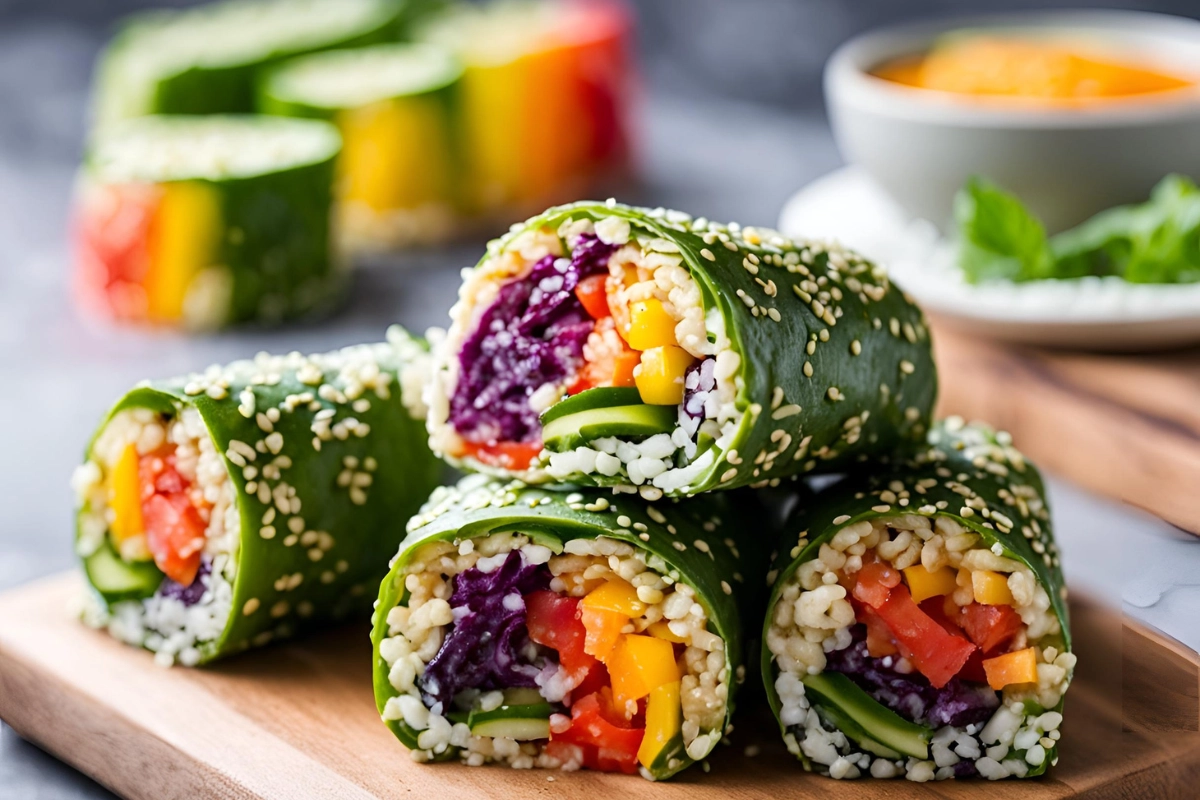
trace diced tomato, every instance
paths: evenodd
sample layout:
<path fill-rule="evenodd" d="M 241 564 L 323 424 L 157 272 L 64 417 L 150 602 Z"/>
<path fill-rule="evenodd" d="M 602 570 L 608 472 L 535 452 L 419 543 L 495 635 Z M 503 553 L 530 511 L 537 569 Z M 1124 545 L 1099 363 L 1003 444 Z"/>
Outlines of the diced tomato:
<path fill-rule="evenodd" d="M 892 589 L 901 583 L 901 573 L 886 562 L 876 561 L 868 561 L 855 575 L 855 582 L 852 593 L 855 598 L 873 608 L 879 608 L 887 599 Z"/>
<path fill-rule="evenodd" d="M 568 388 L 566 393 L 570 396 L 575 395 L 594 387 L 585 369 L 579 376 L 575 382 Z"/>
<path fill-rule="evenodd" d="M 528 468 L 542 450 L 541 441 L 529 442 L 507 442 L 479 443 L 464 441 L 464 456 L 469 456 L 486 465 L 501 468 L 519 470 Z"/>
<path fill-rule="evenodd" d="M 956 677 L 962 680 L 980 683 L 986 683 L 987 679 L 983 664 L 986 657 L 984 653 L 977 648 L 968 659 Z"/>
<path fill-rule="evenodd" d="M 560 665 L 565 669 L 578 686 L 588 679 L 599 663 L 595 658 L 585 652 L 586 631 L 579 617 L 579 599 L 561 596 L 548 590 L 531 593 L 525 596 L 527 615 L 526 624 L 531 640 L 538 644 L 554 649 L 558 652 Z"/>
<path fill-rule="evenodd" d="M 161 451 L 140 456 L 138 462 L 138 482 L 141 494 L 141 509 L 147 545 L 159 569 L 171 579 L 185 586 L 192 584 L 198 571 L 206 538 L 206 523 L 189 494 L 190 483 L 175 469 L 175 458 L 173 452 Z"/>
<path fill-rule="evenodd" d="M 886 601 L 875 610 L 885 623 L 901 649 L 935 688 L 941 688 L 959 672 L 976 647 L 963 637 L 951 634 L 914 603 L 906 587 L 899 585 L 891 589 Z"/>
<path fill-rule="evenodd" d="M 1011 606 L 1001 605 L 987 605 L 972 603 L 960 610 L 959 623 L 969 639 L 973 642 L 985 653 L 991 653 L 1011 640 L 1014 635 L 1021 629 L 1023 623 L 1019 615 Z"/>
<path fill-rule="evenodd" d="M 198 571 L 205 542 L 206 525 L 186 494 L 163 494 L 155 493 L 143 501 L 142 509 L 148 547 L 159 569 L 171 579 L 184 586 L 192 585 Z"/>
<path fill-rule="evenodd" d="M 551 731 L 551 743 L 560 742 L 577 745 L 583 749 L 585 767 L 605 771 L 618 771 L 630 774 L 638 773 L 637 754 L 645 730 L 620 724 L 621 720 L 610 718 L 613 712 L 606 709 L 602 692 L 596 692 L 578 699 L 571 705 L 571 724 L 562 732 Z"/>
<path fill-rule="evenodd" d="M 583 279 L 575 286 L 575 293 L 589 315 L 596 319 L 600 319 L 611 316 L 606 288 L 607 274 L 596 274 Z"/>
<path fill-rule="evenodd" d="M 874 610 L 864 604 L 860 604 L 860 609 L 858 613 L 858 620 L 865 624 L 867 632 L 866 642 L 869 655 L 875 658 L 880 658 L 898 653 L 898 651 L 893 640 L 891 631 Z"/>
<path fill-rule="evenodd" d="M 602 662 L 596 661 L 576 687 L 571 693 L 572 697 L 583 697 L 609 687 L 612 682 L 606 667 Z"/>

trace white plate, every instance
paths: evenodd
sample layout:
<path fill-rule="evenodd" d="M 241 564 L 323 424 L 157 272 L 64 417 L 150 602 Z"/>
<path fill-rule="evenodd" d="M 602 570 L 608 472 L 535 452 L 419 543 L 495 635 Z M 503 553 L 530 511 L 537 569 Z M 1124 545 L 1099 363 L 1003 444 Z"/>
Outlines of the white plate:
<path fill-rule="evenodd" d="M 807 185 L 789 200 L 780 215 L 779 230 L 790 236 L 836 240 L 887 266 L 894 281 L 910 294 L 927 312 L 955 329 L 1003 341 L 1083 349 L 1133 351 L 1183 346 L 1200 342 L 1200 284 L 1180 285 L 1131 284 L 1114 277 L 968 285 L 954 262 L 954 248 L 926 221 L 909 222 L 897 205 L 860 169 L 846 166 Z"/>

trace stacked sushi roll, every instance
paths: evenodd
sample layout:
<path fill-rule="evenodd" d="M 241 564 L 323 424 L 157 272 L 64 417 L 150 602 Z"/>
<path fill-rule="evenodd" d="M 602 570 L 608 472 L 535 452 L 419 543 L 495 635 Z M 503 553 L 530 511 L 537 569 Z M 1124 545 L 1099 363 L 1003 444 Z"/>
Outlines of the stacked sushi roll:
<path fill-rule="evenodd" d="M 989 779 L 1038 776 L 1057 761 L 1064 699 L 1075 669 L 1061 566 L 1041 477 L 1003 434 L 958 420 L 932 422 L 937 376 L 923 314 L 877 267 L 852 252 L 759 229 L 606 202 L 552 207 L 496 240 L 465 278 L 449 329 L 426 346 L 396 329 L 387 342 L 316 356 L 259 357 L 177 381 L 141 385 L 113 407 L 75 478 L 80 500 L 77 546 L 96 599 L 90 621 L 170 662 L 196 664 L 292 633 L 303 622 L 349 614 L 378 585 L 371 632 L 373 684 L 378 714 L 417 761 L 612 771 L 665 780 L 706 758 L 730 732 L 735 700 L 756 660 L 784 743 L 806 768 L 834 778 Z M 436 456 L 479 473 L 439 488 Z M 824 474 L 820 491 L 798 479 Z M 793 501 L 786 516 L 776 506 L 781 493 Z"/>
<path fill-rule="evenodd" d="M 551 209 L 491 244 L 484 259 L 465 278 L 444 345 L 438 349 L 430 401 L 431 446 L 456 464 L 533 483 L 554 482 L 631 487 L 650 500 L 751 484 L 776 485 L 785 478 L 816 471 L 837 472 L 871 456 L 920 442 L 928 429 L 937 385 L 928 332 L 921 312 L 874 264 L 837 247 L 787 240 L 774 231 L 714 223 L 675 212 L 608 204 L 580 203 Z"/>
<path fill-rule="evenodd" d="M 427 357 L 424 345 L 395 328 L 386 342 L 316 355 L 260 356 L 178 379 L 141 384 L 119 400 L 98 430 L 73 481 L 79 501 L 75 544 L 93 593 L 86 619 L 119 639 L 154 651 L 159 662 L 193 665 L 293 634 L 302 626 L 365 610 L 402 532 L 403 520 L 415 513 L 439 478 L 440 468 L 424 444 L 419 378 Z"/>
<path fill-rule="evenodd" d="M 770 579 L 773 583 L 763 634 L 763 677 L 787 747 L 808 768 L 838 778 L 903 776 L 912 781 L 980 776 L 989 779 L 1038 776 L 1057 761 L 1063 700 L 1074 670 L 1062 572 L 1040 475 L 1002 435 L 952 419 L 935 429 L 926 448 L 896 464 L 850 477 L 829 492 L 804 500 L 786 529 Z"/>
<path fill-rule="evenodd" d="M 628 148 L 625 100 L 631 79 L 627 52 L 630 22 L 623 7 L 609 0 L 576 0 L 572 2 L 505 2 L 459 7 L 428 18 L 414 30 L 419 44 L 381 46 L 324 53 L 290 61 L 272 72 L 263 85 L 259 108 L 266 113 L 327 119 L 338 125 L 346 144 L 339 171 L 340 230 L 348 250 L 376 250 L 444 239 L 459 229 L 538 208 L 574 195 L 600 177 L 610 178 L 624 170 Z"/>
<path fill-rule="evenodd" d="M 97 66 L 93 100 L 95 121 L 100 126 L 137 116 L 160 114 L 250 113 L 255 110 L 255 88 L 264 68 L 285 58 L 322 50 L 395 40 L 429 4 L 428 0 L 225 0 L 191 9 L 148 11 L 130 18 L 104 52 Z"/>
<path fill-rule="evenodd" d="M 267 323 L 322 314 L 335 305 L 344 292 L 345 272 L 333 251 L 330 223 L 334 164 L 342 142 L 335 128 L 323 121 L 216 115 L 204 117 L 145 117 L 108 128 L 92 142 L 77 182 L 74 213 L 78 294 L 85 307 L 100 316 L 194 329 L 213 329 L 237 323 Z"/>

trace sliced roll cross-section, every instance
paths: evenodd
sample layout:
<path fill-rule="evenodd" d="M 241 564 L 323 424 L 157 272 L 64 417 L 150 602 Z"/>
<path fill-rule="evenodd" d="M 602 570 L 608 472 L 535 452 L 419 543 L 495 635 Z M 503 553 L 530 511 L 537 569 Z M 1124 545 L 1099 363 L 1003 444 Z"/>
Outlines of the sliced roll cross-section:
<path fill-rule="evenodd" d="M 922 441 L 936 394 L 936 374 L 923 315 L 879 268 L 851 252 L 821 244 L 788 240 L 771 230 L 714 223 L 671 211 L 634 208 L 611 203 L 580 203 L 551 209 L 491 243 L 481 263 L 466 274 L 446 338 L 437 351 L 429 423 L 433 449 L 458 464 L 535 483 L 555 482 L 637 487 L 647 499 L 748 485 L 776 484 L 783 478 L 813 471 L 836 471 L 870 456 Z"/>
<path fill-rule="evenodd" d="M 326 122 L 250 116 L 144 117 L 106 130 L 92 144 L 77 182 L 75 204 L 78 297 L 89 310 L 106 317 L 196 329 L 211 329 L 237 323 L 270 323 L 327 312 L 344 294 L 345 272 L 332 252 L 330 226 L 334 162 L 341 145 L 337 130 Z"/>
<path fill-rule="evenodd" d="M 752 542 L 745 548 L 722 532 L 735 515 L 758 512 L 734 507 L 727 496 L 653 505 L 635 497 L 615 498 L 598 491 L 557 494 L 475 475 L 455 487 L 439 488 L 410 524 L 410 532 L 381 587 L 373 634 L 376 701 L 381 717 L 418 760 L 569 769 L 585 768 L 667 778 L 706 756 L 728 732 L 734 696 L 744 677 L 740 602 L 765 572 L 765 554 Z"/>
<path fill-rule="evenodd" d="M 97 67 L 93 99 L 96 124 L 103 126 L 133 117 L 155 114 L 249 113 L 255 110 L 255 88 L 264 68 L 284 58 L 337 47 L 351 47 L 394 40 L 432 4 L 429 0 L 225 0 L 187 9 L 153 10 L 130 16 L 102 54 Z"/>
<path fill-rule="evenodd" d="M 354 251 L 386 249 L 416 242 L 431 242 L 446 238 L 454 229 L 458 212 L 457 182 L 461 177 L 457 156 L 458 89 L 464 66 L 449 50 L 429 44 L 391 44 L 322 53 L 293 60 L 272 72 L 261 88 L 260 108 L 267 113 L 325 119 L 337 125 L 345 143 L 337 174 L 339 233 L 346 248 Z"/>
<path fill-rule="evenodd" d="M 836 778 L 899 777 L 920 781 L 979 776 L 990 779 L 1037 776 L 1057 762 L 1064 698 L 1076 664 L 1068 626 L 1065 589 L 1041 477 L 1003 435 L 953 419 L 934 429 L 928 449 L 902 463 L 846 480 L 816 497 L 806 498 L 790 521 L 769 580 L 774 582 L 764 627 L 762 668 L 770 702 L 789 750 L 808 768 Z"/>
<path fill-rule="evenodd" d="M 84 620 L 121 640 L 151 650 L 162 663 L 192 665 L 292 634 L 300 626 L 365 609 L 398 539 L 394 526 L 417 510 L 436 482 L 441 468 L 427 448 L 420 420 L 420 370 L 427 369 L 423 345 L 394 328 L 387 343 L 359 346 L 321 355 L 262 356 L 175 380 L 142 384 L 120 399 L 99 429 L 72 481 L 80 503 L 75 544 L 93 593 Z"/>

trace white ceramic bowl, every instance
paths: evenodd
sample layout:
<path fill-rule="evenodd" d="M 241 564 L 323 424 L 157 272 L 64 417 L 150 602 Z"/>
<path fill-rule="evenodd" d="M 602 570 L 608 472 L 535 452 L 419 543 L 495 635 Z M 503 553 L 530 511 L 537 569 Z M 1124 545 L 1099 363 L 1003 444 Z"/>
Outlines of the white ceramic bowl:
<path fill-rule="evenodd" d="M 825 92 L 835 135 L 845 159 L 866 169 L 912 217 L 926 219 L 948 230 L 954 194 L 972 174 L 982 174 L 1021 197 L 1054 233 L 1108 207 L 1144 200 L 1157 180 L 1174 171 L 1200 178 L 1200 89 L 1190 88 L 1152 97 L 1113 99 L 1082 108 L 1018 108 L 1006 103 L 982 102 L 957 95 L 905 86 L 872 76 L 867 71 L 890 59 L 925 52 L 941 34 L 963 29 L 1043 34 L 1110 47 L 1177 75 L 1200 77 L 1200 21 L 1151 13 L 1100 10 L 1028 12 L 998 16 L 969 17 L 883 29 L 854 38 L 835 51 L 825 70 Z"/>

